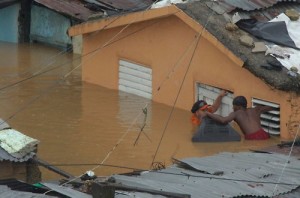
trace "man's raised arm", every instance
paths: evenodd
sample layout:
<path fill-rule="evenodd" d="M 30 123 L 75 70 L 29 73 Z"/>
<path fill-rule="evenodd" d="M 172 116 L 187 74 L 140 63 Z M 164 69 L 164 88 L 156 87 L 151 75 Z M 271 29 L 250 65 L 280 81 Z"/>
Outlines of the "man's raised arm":
<path fill-rule="evenodd" d="M 235 113 L 233 112 L 228 115 L 229 116 L 223 117 L 219 115 L 207 112 L 205 112 L 207 116 L 218 122 L 223 123 L 221 124 L 226 124 L 230 122 L 235 119 Z"/>

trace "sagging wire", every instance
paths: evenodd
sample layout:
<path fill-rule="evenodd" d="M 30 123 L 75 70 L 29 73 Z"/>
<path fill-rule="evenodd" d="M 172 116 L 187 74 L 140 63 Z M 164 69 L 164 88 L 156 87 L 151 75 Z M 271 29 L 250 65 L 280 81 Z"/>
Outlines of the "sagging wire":
<path fill-rule="evenodd" d="M 45 65 L 47 66 L 37 71 L 30 76 L 26 78 L 22 79 L 18 81 L 7 85 L 0 88 L 0 91 L 14 86 L 18 84 L 22 83 L 26 81 L 34 78 L 48 72 L 61 67 L 67 64 L 71 63 L 84 57 L 90 54 L 90 53 L 80 56 L 77 58 L 72 59 L 71 61 L 67 61 L 58 65 L 47 70 L 44 69 L 46 69 L 56 61 L 52 61 L 52 59 L 53 59 L 68 52 L 73 48 L 71 47 L 70 47 L 66 50 L 62 51 L 55 55 L 47 59 L 50 61 Z M 91 35 L 95 35 L 101 31 L 106 28 L 121 17 L 120 15 L 113 20 L 102 28 L 103 29 L 98 30 L 92 34 L 88 37 L 86 38 L 91 38 Z M 43 66 L 42 64 L 41 66 Z M 51 61 L 53 62 L 50 62 Z"/>
<path fill-rule="evenodd" d="M 161 88 L 167 80 L 169 80 L 173 74 L 176 70 L 183 59 L 191 49 L 194 43 L 195 42 L 197 41 L 197 37 L 196 36 L 188 46 L 184 52 L 179 58 L 176 62 L 175 64 L 168 73 L 166 77 L 159 85 L 152 97 L 154 98 L 160 91 Z M 134 145 L 136 145 L 139 138 L 141 134 L 141 132 L 143 132 L 146 137 L 147 137 L 146 133 L 142 131 L 139 132 L 138 137 L 137 137 L 135 142 Z M 145 108 L 147 108 L 149 104 L 149 102 L 147 103 Z"/>
<path fill-rule="evenodd" d="M 164 136 L 172 115 L 174 111 L 175 107 L 176 104 L 179 97 L 179 95 L 183 86 L 184 80 L 185 82 L 186 77 L 191 65 L 191 61 L 192 62 L 197 48 L 199 44 L 199 42 L 202 36 L 203 31 L 205 30 L 211 17 L 213 16 L 214 12 L 211 12 L 207 18 L 206 22 L 202 29 L 201 30 L 198 34 L 196 38 L 197 38 L 196 44 L 191 57 L 187 68 L 185 73 L 178 91 L 178 93 L 173 104 L 172 109 L 169 115 L 165 126 L 163 132 L 156 150 L 151 163 L 150 168 L 151 169 L 153 165 L 154 161 L 156 157 L 161 144 L 162 140 Z"/>
<path fill-rule="evenodd" d="M 134 19 L 136 20 L 133 20 L 124 27 L 116 34 L 114 36 L 101 46 L 100 46 L 95 50 L 91 53 L 91 57 L 88 58 L 92 58 L 95 54 L 96 56 L 96 51 L 97 53 L 99 49 L 100 50 L 112 43 L 114 40 L 116 38 L 126 29 L 136 21 L 138 19 Z M 73 72 L 73 71 L 82 66 L 83 62 L 83 60 L 81 64 L 80 64 L 64 76 L 63 78 L 67 77 L 67 76 Z M 151 8 L 151 6 L 157 2 L 159 0 L 157 0 L 154 2 L 144 10 L 142 12 L 142 17 L 144 14 L 144 12 Z"/>
<path fill-rule="evenodd" d="M 98 166 L 97 166 L 90 170 L 92 171 L 98 169 L 101 165 L 102 164 L 109 158 L 112 153 L 118 146 L 123 140 L 128 133 L 131 128 L 136 121 L 138 117 L 136 117 L 136 118 L 131 125 L 131 127 L 127 129 L 127 130 L 121 137 L 113 147 L 108 153 L 106 156 Z M 136 19 L 129 23 L 123 28 L 114 36 L 100 48 L 101 49 L 105 46 L 116 37 L 132 24 Z M 84 173 L 77 177 L 76 177 L 71 180 L 61 184 L 59 185 L 62 186 L 71 182 L 83 176 L 86 173 Z M 154 1 L 145 11 L 149 9 L 154 4 L 159 0 Z M 69 75 L 74 69 L 73 70 L 64 76 L 65 77 Z M 51 190 L 46 192 L 43 194 L 48 194 L 46 193 L 53 191 Z M 141 13 L 144 14 L 144 11 Z M 91 55 L 95 55 L 95 52 L 94 54 Z M 75 69 L 78 68 L 77 66 Z M 81 63 L 80 66 L 82 65 Z"/>
<path fill-rule="evenodd" d="M 0 91 L 2 91 L 6 89 L 14 86 L 24 82 L 28 80 L 30 80 L 41 75 L 49 72 L 65 65 L 74 61 L 90 54 L 91 52 L 88 53 L 78 58 L 72 59 L 72 61 L 68 61 L 60 64 L 60 65 L 53 67 L 47 70 L 44 70 L 45 68 L 42 69 L 37 72 L 36 72 L 31 76 L 27 78 L 25 78 L 16 82 L 5 86 L 0 88 Z M 27 106 L 24 107 L 19 110 L 8 118 L 1 121 L 0 125 L 11 119 L 18 113 L 25 109 L 28 105 L 33 103 L 33 101 L 30 101 Z M 125 38 L 142 30 L 146 28 L 144 27 L 140 29 L 139 29 L 136 31 L 119 39 L 115 41 L 110 43 L 111 44 Z M 110 24 L 112 24 L 112 22 L 110 23 L 100 30 L 96 31 L 98 32 L 105 28 L 106 27 Z M 56 57 L 59 55 L 49 58 L 50 61 L 51 59 L 52 58 Z M 150 26 L 155 24 L 159 22 L 156 22 L 150 25 Z M 49 62 L 47 65 L 47 67 L 51 65 Z M 49 88 L 51 89 L 46 89 L 49 91 L 53 88 Z M 145 134 L 148 138 L 150 141 L 150 138 Z M 113 21 L 113 22 L 117 20 L 117 18 Z M 45 93 L 41 94 L 44 95 L 45 95 Z M 59 53 L 62 54 L 64 53 Z M 38 97 L 39 99 L 39 96 Z"/>
<path fill-rule="evenodd" d="M 14 86 L 18 84 L 22 83 L 26 81 L 34 78 L 41 75 L 56 69 L 67 64 L 76 60 L 83 57 L 82 55 L 81 57 L 71 60 L 73 61 L 68 61 L 61 64 L 55 67 L 53 67 L 49 69 L 44 71 L 40 70 L 38 74 L 37 71 L 35 74 L 29 77 L 16 82 L 5 86 L 0 88 L 0 91 L 4 91 L 3 90 Z M 132 33 L 110 43 L 111 44 L 134 34 L 138 32 L 143 30 L 144 29 L 150 27 L 148 26 L 146 27 L 144 27 Z M 10 119 L 15 116 L 16 112 L 12 117 L 5 120 L 0 123 L 0 125 L 4 123 L 6 121 Z M 86 56 L 93 52 L 93 51 L 83 55 Z M 150 26 L 155 24 L 159 22 L 156 22 L 150 25 Z M 148 138 L 150 141 L 150 138 L 145 134 Z M 104 28 L 108 26 L 108 25 L 104 27 Z M 115 18 L 114 22 L 116 20 Z M 62 79 L 63 81 L 63 78 Z"/>

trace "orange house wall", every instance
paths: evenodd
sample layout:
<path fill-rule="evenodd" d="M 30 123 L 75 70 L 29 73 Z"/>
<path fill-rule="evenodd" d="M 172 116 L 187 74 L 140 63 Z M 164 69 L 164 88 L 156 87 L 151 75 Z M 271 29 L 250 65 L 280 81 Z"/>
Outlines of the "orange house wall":
<path fill-rule="evenodd" d="M 116 28 L 85 34 L 83 41 L 82 77 L 84 81 L 113 89 L 118 89 L 118 61 L 122 59 L 134 62 L 152 68 L 153 85 L 153 100 L 155 101 L 187 110 L 190 110 L 195 98 L 195 86 L 196 82 L 202 83 L 232 91 L 236 95 L 244 95 L 248 100 L 250 105 L 252 96 L 253 97 L 280 104 L 281 114 L 281 137 L 284 139 L 289 139 L 296 133 L 300 107 L 299 97 L 291 93 L 279 91 L 267 85 L 260 79 L 256 77 L 247 70 L 235 63 L 216 47 L 202 36 L 199 41 L 195 53 L 196 36 L 200 33 L 196 32 L 175 16 L 138 23 Z"/>

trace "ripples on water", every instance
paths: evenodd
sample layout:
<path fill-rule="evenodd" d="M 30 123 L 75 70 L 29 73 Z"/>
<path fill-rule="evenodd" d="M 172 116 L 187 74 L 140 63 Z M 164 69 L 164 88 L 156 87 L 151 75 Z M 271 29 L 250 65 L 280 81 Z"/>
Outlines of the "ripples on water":
<path fill-rule="evenodd" d="M 157 103 L 153 103 L 143 98 L 94 85 L 81 82 L 80 56 L 67 53 L 63 53 L 57 49 L 38 44 L 22 44 L 18 45 L 6 43 L 0 43 L 0 68 L 1 72 L 0 87 L 0 106 L 1 110 L 0 115 L 2 119 L 7 120 L 11 127 L 29 136 L 40 140 L 38 156 L 51 164 L 57 164 L 60 168 L 77 176 L 82 174 L 86 171 L 95 168 L 97 164 L 102 163 L 108 165 L 140 169 L 149 169 L 153 161 L 168 165 L 172 163 L 172 157 L 179 159 L 189 157 L 206 156 L 225 151 L 231 152 L 246 151 L 250 149 L 257 149 L 278 143 L 279 139 L 275 138 L 265 141 L 246 141 L 226 143 L 191 143 L 192 131 L 190 120 L 190 112 L 176 108 L 171 115 L 171 107 Z M 98 176 L 131 171 L 131 169 L 102 166 L 94 170 Z M 61 176 L 41 168 L 44 180 L 61 178 Z M 142 110 L 147 105 L 146 125 L 144 126 L 145 115 Z M 65 79 L 61 78 L 75 68 L 75 70 Z"/>

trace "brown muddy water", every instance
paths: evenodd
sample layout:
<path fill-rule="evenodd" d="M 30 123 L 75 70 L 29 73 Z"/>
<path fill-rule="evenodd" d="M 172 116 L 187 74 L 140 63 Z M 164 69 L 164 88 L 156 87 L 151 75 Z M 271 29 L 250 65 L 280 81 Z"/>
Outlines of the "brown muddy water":
<path fill-rule="evenodd" d="M 183 110 L 152 102 L 137 96 L 82 82 L 81 77 L 80 57 L 71 53 L 65 53 L 58 49 L 38 44 L 14 44 L 1 42 L 0 47 L 0 117 L 8 123 L 13 128 L 31 137 L 39 140 L 38 157 L 76 176 L 80 176 L 88 170 L 92 170 L 99 176 L 104 176 L 116 173 L 130 172 L 134 169 L 150 169 L 152 162 L 159 162 L 167 166 L 172 164 L 172 158 L 180 159 L 190 157 L 196 157 L 212 155 L 221 152 L 230 152 L 247 151 L 251 149 L 258 149 L 277 144 L 280 140 L 276 136 L 266 141 L 248 141 L 220 143 L 192 143 L 191 138 L 193 133 L 190 121 L 190 112 Z M 41 167 L 43 180 L 59 179 L 63 177 Z M 147 113 L 143 113 L 142 109 L 147 106 Z M 101 163 L 106 166 L 96 166 Z"/>

